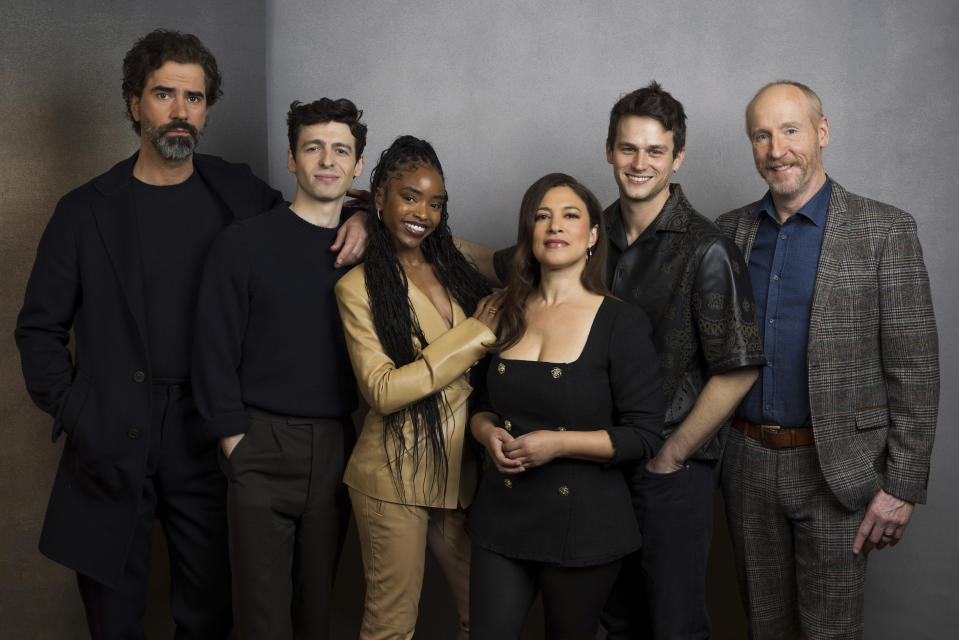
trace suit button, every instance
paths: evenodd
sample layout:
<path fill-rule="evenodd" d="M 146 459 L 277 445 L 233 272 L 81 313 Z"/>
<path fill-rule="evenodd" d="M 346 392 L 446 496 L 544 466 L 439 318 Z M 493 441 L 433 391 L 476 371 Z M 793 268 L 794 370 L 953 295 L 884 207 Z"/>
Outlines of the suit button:
<path fill-rule="evenodd" d="M 560 426 L 558 428 L 557 426 L 557 431 L 564 432 L 568 430 L 565 427 L 561 426 Z"/>
<path fill-rule="evenodd" d="M 133 375 L 133 380 L 138 383 L 143 383 L 146 379 L 146 373 L 141 370 L 136 370 Z"/>
<path fill-rule="evenodd" d="M 504 478 L 503 481 L 504 486 L 508 489 L 510 489 L 514 486 L 510 478 Z"/>
<path fill-rule="evenodd" d="M 550 375 L 555 379 L 557 379 L 561 377 L 563 372 L 561 368 L 559 367 L 555 367 L 550 370 Z"/>
<path fill-rule="evenodd" d="M 131 439 L 138 439 L 140 435 L 139 429 L 135 428 L 130 428 L 127 432 L 127 436 Z"/>
<path fill-rule="evenodd" d="M 570 491 L 568 487 L 564 485 L 558 488 L 558 492 L 560 496 L 566 497 L 570 495 Z"/>
<path fill-rule="evenodd" d="M 512 426 L 511 421 L 507 419 L 507 420 L 504 421 L 504 428 L 507 432 L 511 432 Z"/>

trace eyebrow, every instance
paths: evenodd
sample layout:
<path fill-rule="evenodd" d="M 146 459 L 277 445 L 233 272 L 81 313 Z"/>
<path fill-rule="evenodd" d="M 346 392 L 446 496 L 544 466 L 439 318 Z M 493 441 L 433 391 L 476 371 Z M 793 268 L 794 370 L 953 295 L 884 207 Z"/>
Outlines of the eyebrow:
<path fill-rule="evenodd" d="M 315 144 L 320 145 L 326 144 L 326 141 L 321 139 L 312 139 L 301 142 L 301 147 Z M 330 144 L 335 148 L 344 148 L 353 151 L 353 147 L 347 143 L 339 142 L 334 142 Z"/>
<path fill-rule="evenodd" d="M 175 93 L 176 89 L 175 88 L 163 85 L 156 85 L 149 90 L 153 92 Z M 205 94 L 201 91 L 191 91 L 189 90 L 186 92 L 188 96 L 198 96 L 203 97 Z"/>

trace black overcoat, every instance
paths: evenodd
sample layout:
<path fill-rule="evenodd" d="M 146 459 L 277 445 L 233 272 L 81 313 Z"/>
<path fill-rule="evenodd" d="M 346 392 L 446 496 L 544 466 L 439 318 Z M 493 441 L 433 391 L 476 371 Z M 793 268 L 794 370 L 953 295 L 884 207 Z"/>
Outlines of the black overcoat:
<path fill-rule="evenodd" d="M 126 562 L 143 487 L 152 416 L 150 384 L 152 380 L 147 343 L 142 266 L 133 197 L 132 174 L 136 154 L 61 198 L 42 236 L 15 331 L 28 393 L 39 407 L 54 416 L 53 440 L 63 431 L 67 434 L 40 538 L 40 551 L 50 558 L 107 585 L 116 584 Z M 235 219 L 253 216 L 282 202 L 281 194 L 254 176 L 247 165 L 229 163 L 216 156 L 193 154 L 194 168 Z M 75 337 L 75 359 L 68 347 L 71 327 Z M 150 317 L 152 323 L 163 323 L 165 318 Z"/>

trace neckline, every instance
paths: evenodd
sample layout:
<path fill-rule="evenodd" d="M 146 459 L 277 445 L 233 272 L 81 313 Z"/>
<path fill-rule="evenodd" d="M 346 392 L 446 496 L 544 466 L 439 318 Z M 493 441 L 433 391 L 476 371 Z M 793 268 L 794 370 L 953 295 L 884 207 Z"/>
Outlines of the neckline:
<path fill-rule="evenodd" d="M 450 311 L 452 322 L 447 322 L 446 318 L 427 293 L 417 286 L 412 279 L 406 276 L 408 289 L 408 293 L 414 290 L 418 296 L 422 297 L 433 310 L 438 317 L 445 330 L 453 329 L 457 322 L 457 316 L 456 309 L 458 305 L 454 304 L 453 298 L 448 289 L 443 287 L 445 293 L 450 307 Z"/>
<path fill-rule="evenodd" d="M 597 320 L 606 307 L 611 300 L 611 296 L 604 296 L 592 319 L 587 337 L 582 347 L 580 352 L 575 359 L 565 362 L 508 358 L 497 355 L 497 357 L 500 361 L 510 363 L 525 363 L 570 366 L 578 362 L 586 352 L 588 347 L 593 339 L 597 324 Z"/>

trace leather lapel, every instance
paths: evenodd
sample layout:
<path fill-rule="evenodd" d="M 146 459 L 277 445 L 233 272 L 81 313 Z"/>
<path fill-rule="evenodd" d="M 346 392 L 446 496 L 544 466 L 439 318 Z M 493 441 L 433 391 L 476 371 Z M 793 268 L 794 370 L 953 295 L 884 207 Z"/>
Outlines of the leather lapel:
<path fill-rule="evenodd" d="M 431 343 L 438 337 L 449 330 L 445 320 L 440 312 L 433 304 L 429 297 L 410 281 L 408 281 L 408 293 L 411 304 L 416 315 L 427 342 Z M 453 327 L 464 320 L 464 313 L 457 304 L 452 302 L 452 297 L 447 290 L 447 294 L 451 301 L 453 316 Z"/>
<path fill-rule="evenodd" d="M 832 292 L 833 286 L 841 271 L 842 258 L 845 253 L 846 239 L 845 231 L 847 202 L 845 189 L 832 181 L 832 191 L 828 208 L 822 244 L 820 251 L 814 288 L 807 344 L 814 344 L 819 330 L 823 324 L 827 305 Z"/>

